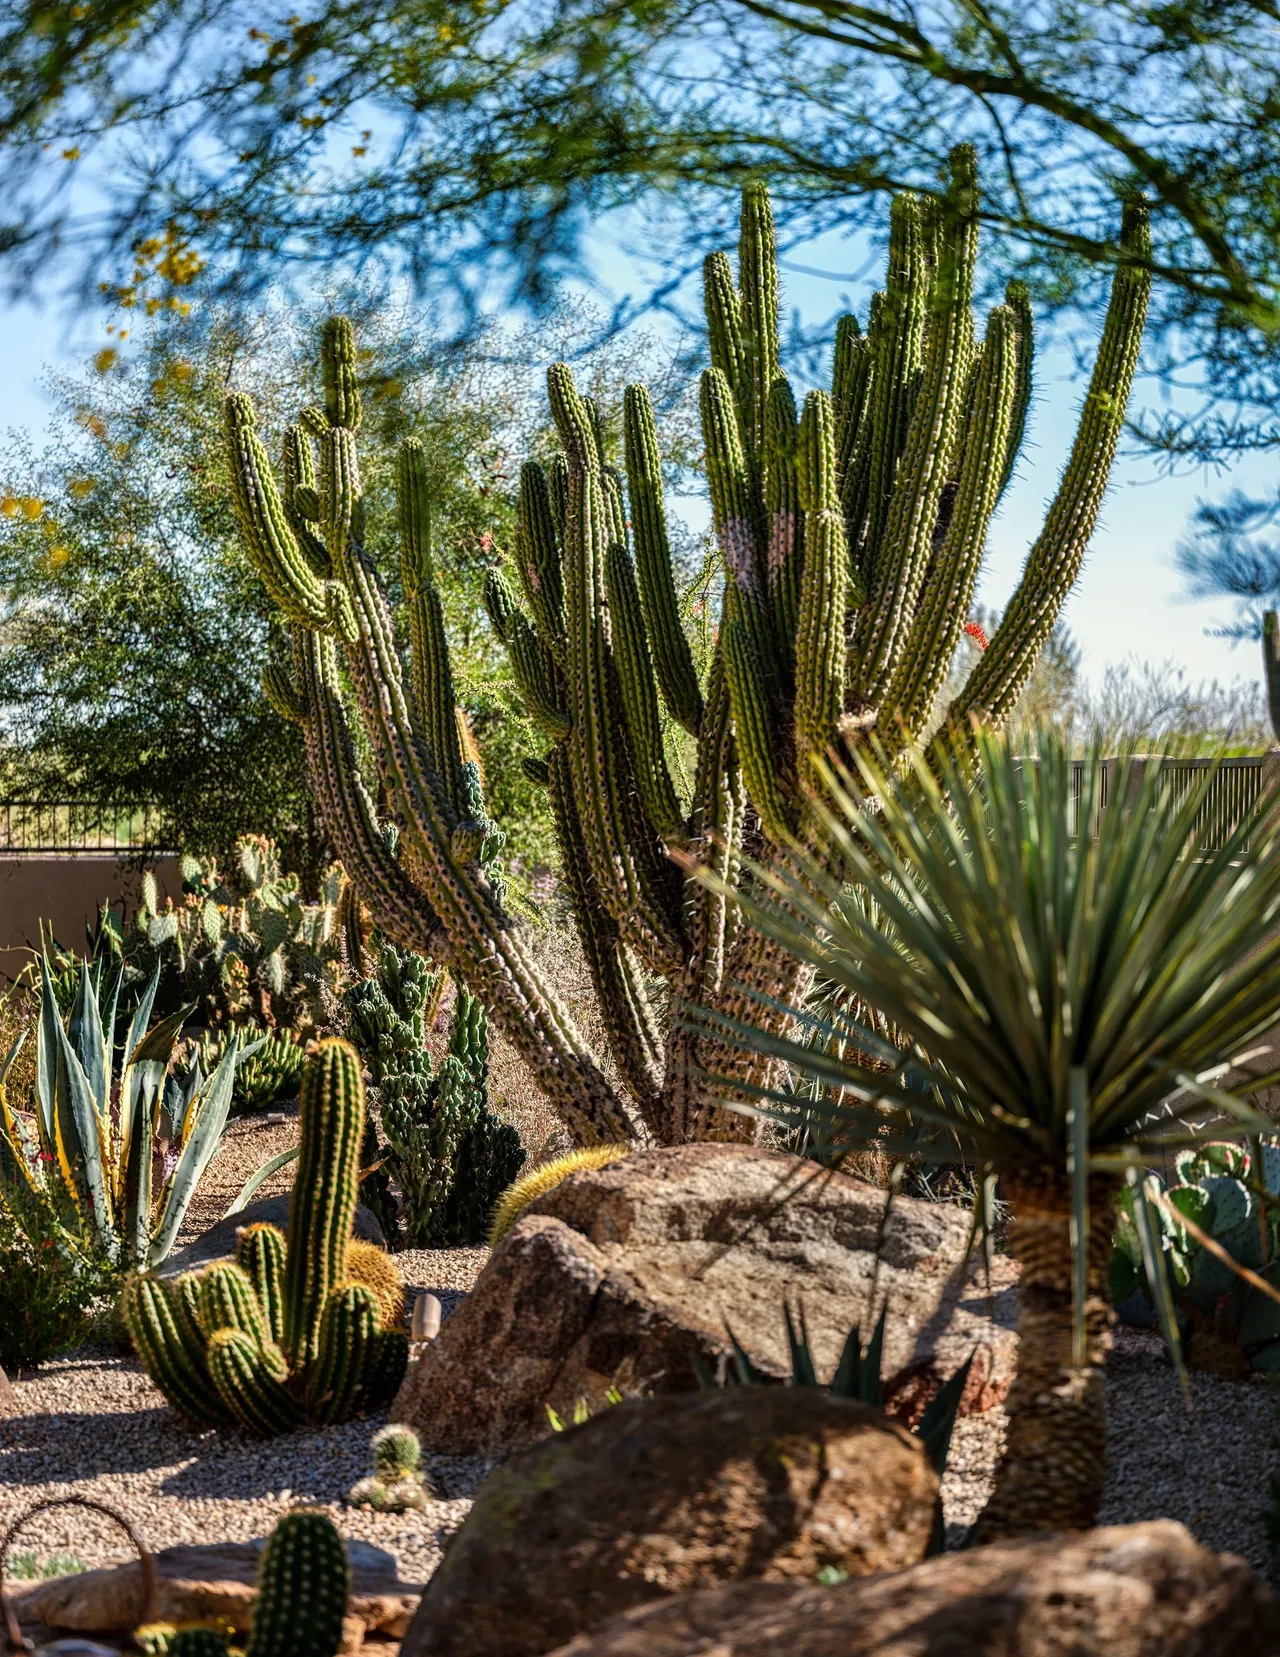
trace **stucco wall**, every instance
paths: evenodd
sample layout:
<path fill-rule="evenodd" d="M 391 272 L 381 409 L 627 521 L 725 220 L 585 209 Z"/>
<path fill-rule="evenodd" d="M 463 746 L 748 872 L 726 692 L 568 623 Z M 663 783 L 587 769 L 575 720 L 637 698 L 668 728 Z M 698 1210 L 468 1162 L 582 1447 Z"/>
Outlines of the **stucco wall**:
<path fill-rule="evenodd" d="M 124 900 L 131 911 L 139 898 L 140 871 L 122 858 L 62 856 L 0 857 L 0 983 L 11 982 L 31 959 L 29 947 L 38 941 L 41 921 L 51 924 L 55 938 L 66 947 L 83 947 L 86 924 L 93 924 L 104 902 Z M 177 859 L 165 858 L 153 865 L 161 896 L 180 897 L 182 884 Z"/>

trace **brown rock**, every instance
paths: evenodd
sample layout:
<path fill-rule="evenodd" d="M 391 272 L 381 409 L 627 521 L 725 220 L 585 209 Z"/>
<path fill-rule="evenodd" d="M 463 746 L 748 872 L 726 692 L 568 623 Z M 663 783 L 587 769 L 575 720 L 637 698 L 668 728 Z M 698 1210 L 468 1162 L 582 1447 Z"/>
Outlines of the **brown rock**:
<path fill-rule="evenodd" d="M 881 1244 L 885 1193 L 839 1173 L 814 1177 L 814 1166 L 778 1152 L 737 1145 L 700 1144 L 636 1154 L 606 1168 L 574 1175 L 534 1204 L 490 1258 L 473 1291 L 408 1375 L 392 1414 L 417 1428 L 427 1449 L 448 1453 L 496 1453 L 545 1435 L 547 1404 L 566 1418 L 580 1397 L 599 1405 L 609 1388 L 658 1394 L 696 1387 L 695 1359 L 721 1370 L 729 1358 L 728 1324 L 762 1370 L 782 1377 L 790 1367 L 781 1308 L 800 1293 L 820 1374 L 834 1371 L 847 1331 L 860 1323 L 865 1340 L 886 1298 L 888 1317 L 884 1370 L 888 1405 L 914 1421 L 937 1386 L 979 1348 L 961 1413 L 988 1408 L 1005 1396 L 1014 1369 L 1016 1308 L 1012 1263 L 999 1261 L 992 1301 L 978 1280 L 977 1262 L 963 1270 L 970 1220 L 960 1207 L 898 1198 Z"/>
<path fill-rule="evenodd" d="M 155 1621 L 178 1623 L 226 1618 L 237 1630 L 249 1627 L 263 1541 L 175 1547 L 156 1553 L 157 1585 Z M 29 1584 L 11 1584 L 7 1588 L 22 1621 L 58 1630 L 109 1633 L 134 1629 L 140 1610 L 140 1565 L 135 1561 Z M 356 1540 L 345 1543 L 352 1569 L 352 1587 L 344 1629 L 343 1652 L 358 1649 L 357 1630 L 400 1638 L 408 1626 L 419 1599 L 422 1586 L 401 1582 L 394 1557 L 369 1543 Z"/>
<path fill-rule="evenodd" d="M 16 1404 L 16 1397 L 11 1384 L 2 1366 L 0 1366 L 0 1417 L 13 1412 Z"/>
<path fill-rule="evenodd" d="M 1273 1657 L 1280 1652 L 1280 1608 L 1243 1559 L 1202 1549 L 1180 1524 L 1158 1521 L 1022 1542 L 1009 1542 L 932 1559 L 894 1576 L 828 1586 L 751 1582 L 691 1593 L 641 1606 L 559 1648 L 550 1657 L 803 1657 Z"/>
<path fill-rule="evenodd" d="M 403 1643 L 403 1657 L 531 1657 L 631 1606 L 664 1594 L 740 1578 L 809 1582 L 825 1566 L 860 1575 L 903 1568 L 923 1557 L 931 1536 L 939 1484 L 919 1441 L 878 1412 L 814 1389 L 734 1388 L 701 1393 L 627 1400 L 509 1460 L 488 1477 L 429 1585 Z"/>

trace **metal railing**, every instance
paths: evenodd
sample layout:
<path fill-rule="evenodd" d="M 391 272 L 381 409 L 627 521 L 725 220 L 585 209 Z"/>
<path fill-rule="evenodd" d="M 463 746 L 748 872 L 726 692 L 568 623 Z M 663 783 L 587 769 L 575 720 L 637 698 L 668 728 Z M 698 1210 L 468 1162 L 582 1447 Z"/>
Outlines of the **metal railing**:
<path fill-rule="evenodd" d="M 164 832 L 163 816 L 159 808 L 151 805 L 114 805 L 100 802 L 0 800 L 0 857 L 65 855 L 109 857 L 151 855 L 170 851 Z"/>
<path fill-rule="evenodd" d="M 1256 801 L 1262 788 L 1263 756 L 1236 757 L 1219 760 L 1208 758 L 1164 758 L 1152 755 L 1148 762 L 1159 764 L 1160 793 L 1181 803 L 1202 783 L 1205 772 L 1216 766 L 1217 770 L 1195 819 L 1194 832 L 1201 837 L 1205 851 L 1219 848 Z M 1107 805 L 1121 761 L 1104 758 L 1096 796 L 1096 810 L 1099 814 Z M 1072 761 L 1072 794 L 1076 809 L 1071 832 L 1079 832 L 1079 813 L 1087 761 Z M 1134 762 L 1131 787 L 1139 787 L 1145 762 L 1140 759 Z"/>

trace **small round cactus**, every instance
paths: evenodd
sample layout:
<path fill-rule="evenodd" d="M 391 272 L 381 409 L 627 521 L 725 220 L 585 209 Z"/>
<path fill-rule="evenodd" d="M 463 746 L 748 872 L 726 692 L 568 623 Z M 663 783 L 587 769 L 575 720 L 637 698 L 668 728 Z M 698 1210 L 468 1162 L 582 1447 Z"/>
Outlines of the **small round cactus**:
<path fill-rule="evenodd" d="M 349 1493 L 348 1500 L 352 1506 L 366 1506 L 380 1512 L 403 1512 L 422 1508 L 431 1493 L 421 1469 L 421 1447 L 416 1432 L 403 1424 L 389 1424 L 374 1434 L 371 1443 L 376 1471 L 358 1482 Z"/>
<path fill-rule="evenodd" d="M 416 1475 L 420 1473 L 422 1456 L 420 1441 L 413 1429 L 405 1425 L 392 1423 L 384 1427 L 374 1434 L 371 1441 L 374 1457 L 375 1473 L 384 1480 L 391 1481 L 405 1475 Z"/>

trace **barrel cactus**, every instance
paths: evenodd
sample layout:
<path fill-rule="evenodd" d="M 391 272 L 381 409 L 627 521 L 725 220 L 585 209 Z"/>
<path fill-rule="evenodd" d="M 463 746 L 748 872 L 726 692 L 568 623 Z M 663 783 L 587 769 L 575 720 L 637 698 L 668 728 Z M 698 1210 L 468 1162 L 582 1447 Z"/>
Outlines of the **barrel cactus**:
<path fill-rule="evenodd" d="M 273 471 L 245 395 L 227 397 L 224 426 L 243 537 L 267 589 L 291 624 L 292 660 L 271 662 L 264 683 L 279 712 L 303 728 L 313 788 L 331 838 L 376 925 L 395 942 L 447 965 L 513 1042 L 579 1144 L 750 1137 L 755 1124 L 732 1107 L 775 1083 L 775 1062 L 722 1036 L 747 1016 L 785 1031 L 807 988 L 805 970 L 739 917 L 725 891 L 790 865 L 798 842 L 839 878 L 838 850 L 822 843 L 817 812 L 825 753 L 847 758 L 872 740 L 897 752 L 926 733 L 974 592 L 989 523 L 1019 455 L 1031 393 L 1033 317 L 1025 289 L 1013 283 L 977 338 L 972 308 L 980 197 L 973 151 L 958 146 L 939 197 L 904 194 L 892 203 L 888 277 L 863 327 L 850 315 L 838 327 L 831 386 L 797 402 L 780 365 L 778 268 L 768 192 L 754 183 L 743 194 L 738 265 L 715 253 L 704 270 L 711 361 L 700 385 L 707 474 L 724 576 L 719 632 L 703 673 L 684 633 L 665 512 L 662 462 L 650 398 L 642 386 L 626 387 L 620 455 L 564 363 L 548 370 L 548 394 L 561 452 L 521 471 L 517 542 L 487 588 L 490 623 L 505 643 L 539 746 L 525 767 L 548 790 L 573 917 L 605 1025 L 613 1074 L 607 1075 L 553 994 L 484 859 L 491 830 L 468 789 L 439 587 L 434 574 L 426 467 L 416 439 L 398 454 L 400 565 L 412 649 L 404 666 L 386 593 L 367 553 L 358 449 L 361 407 L 352 327 L 334 317 L 322 333 L 324 404 L 304 408 Z M 1138 356 L 1149 286 L 1147 211 L 1136 199 L 1123 207 L 1118 270 L 1071 456 L 1003 621 L 942 719 L 950 731 L 1008 717 L 1078 573 L 1100 510 Z M 371 752 L 404 855 L 391 856 L 356 756 Z M 693 749 L 690 788 L 673 775 L 667 753 L 674 731 Z"/>
<path fill-rule="evenodd" d="M 320 1043 L 308 1061 L 302 1083 L 299 1156 L 287 1239 L 270 1225 L 249 1226 L 238 1237 L 236 1256 L 171 1280 L 139 1275 L 128 1282 L 123 1295 L 123 1317 L 143 1366 L 178 1414 L 195 1429 L 231 1425 L 265 1437 L 308 1422 L 331 1423 L 379 1408 L 395 1395 L 409 1355 L 401 1299 L 386 1281 L 392 1264 L 374 1272 L 350 1237 L 356 1207 L 365 1109 L 359 1058 L 347 1043 L 334 1039 Z"/>

